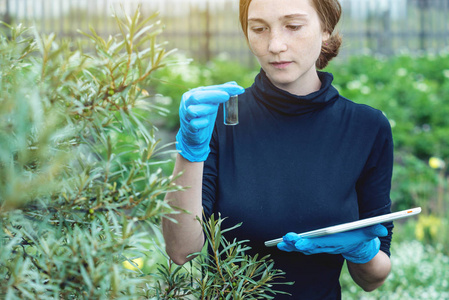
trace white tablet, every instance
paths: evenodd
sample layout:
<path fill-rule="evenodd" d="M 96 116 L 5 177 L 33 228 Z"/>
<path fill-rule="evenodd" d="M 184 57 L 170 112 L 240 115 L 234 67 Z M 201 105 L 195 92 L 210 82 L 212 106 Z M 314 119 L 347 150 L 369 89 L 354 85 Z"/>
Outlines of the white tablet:
<path fill-rule="evenodd" d="M 364 219 L 356 221 L 328 227 L 302 233 L 298 234 L 299 236 L 308 238 L 317 237 L 338 233 L 348 231 L 381 223 L 388 222 L 395 220 L 412 216 L 421 213 L 421 207 L 420 207 L 410 209 L 392 213 Z M 273 247 L 284 240 L 280 238 L 264 242 L 266 247 Z"/>

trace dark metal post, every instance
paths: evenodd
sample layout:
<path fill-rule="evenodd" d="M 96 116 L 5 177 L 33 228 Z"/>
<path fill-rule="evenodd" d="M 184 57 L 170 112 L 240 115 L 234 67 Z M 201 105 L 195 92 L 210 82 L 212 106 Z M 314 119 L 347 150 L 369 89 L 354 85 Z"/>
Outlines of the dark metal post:
<path fill-rule="evenodd" d="M 56 30 L 55 25 L 56 18 L 57 18 L 55 10 L 55 5 L 58 5 L 54 3 L 56 1 L 52 0 L 53 3 L 50 3 L 49 11 L 50 17 L 50 25 L 51 27 L 50 32 L 57 33 L 58 33 L 58 30 Z"/>
<path fill-rule="evenodd" d="M 4 22 L 7 24 L 11 24 L 12 19 L 11 16 L 10 6 L 10 2 L 9 1 L 11 0 L 6 0 L 6 11 L 4 16 L 3 21 Z"/>
<path fill-rule="evenodd" d="M 205 14 L 206 14 L 205 18 L 206 22 L 205 33 L 205 58 L 206 62 L 210 61 L 211 57 L 210 42 L 211 37 L 210 24 L 210 9 L 209 0 L 207 0 L 206 3 L 206 9 Z"/>
<path fill-rule="evenodd" d="M 429 5 L 428 0 L 418 0 L 418 5 L 420 17 L 420 27 L 419 36 L 420 46 L 420 50 L 424 51 L 426 48 L 426 37 L 427 39 L 425 26 L 426 20 L 426 13 Z"/>
<path fill-rule="evenodd" d="M 65 15 L 64 17 L 64 11 L 63 7 L 64 3 L 63 0 L 59 0 L 58 2 L 59 10 L 59 15 L 58 13 L 59 21 L 59 32 L 60 36 L 64 36 L 65 32 L 64 25 L 64 21 L 66 17 Z"/>
<path fill-rule="evenodd" d="M 366 31 L 365 33 L 367 46 L 369 50 L 374 50 L 375 46 L 376 43 L 374 42 L 376 33 L 374 35 L 373 32 L 373 25 L 375 20 L 373 12 L 370 10 L 369 9 L 367 13 L 366 24 Z"/>
<path fill-rule="evenodd" d="M 392 40 L 391 23 L 391 19 L 390 8 L 387 9 L 387 10 L 382 13 L 382 22 L 383 32 L 380 34 L 381 40 L 379 44 L 380 48 L 380 52 L 386 55 L 391 55 L 393 51 L 392 46 Z"/>
<path fill-rule="evenodd" d="M 46 4 L 44 0 L 43 0 L 41 1 L 40 2 L 41 6 L 41 10 L 40 23 L 41 27 L 40 29 L 42 33 L 47 33 L 47 28 L 46 24 L 47 20 L 48 16 L 47 18 L 45 3 Z"/>
<path fill-rule="evenodd" d="M 194 27 L 193 23 L 194 24 L 192 16 L 193 16 L 193 7 L 194 7 L 191 1 L 189 1 L 188 4 L 188 14 L 189 12 L 188 21 L 188 32 L 185 34 L 189 36 L 188 41 L 188 50 L 192 53 L 194 52 L 193 48 L 194 42 L 193 44 Z"/>
<path fill-rule="evenodd" d="M 26 0 L 24 0 L 24 20 L 28 20 L 28 1 Z"/>
<path fill-rule="evenodd" d="M 9 0 L 6 0 L 6 9 L 5 13 L 2 17 L 2 21 L 7 24 L 11 24 L 12 22 L 11 14 L 10 11 L 10 7 Z M 8 40 L 11 38 L 11 32 L 10 30 L 6 30 L 6 36 Z M 1 23 L 0 25 L 0 29 L 3 29 L 4 26 Z"/>

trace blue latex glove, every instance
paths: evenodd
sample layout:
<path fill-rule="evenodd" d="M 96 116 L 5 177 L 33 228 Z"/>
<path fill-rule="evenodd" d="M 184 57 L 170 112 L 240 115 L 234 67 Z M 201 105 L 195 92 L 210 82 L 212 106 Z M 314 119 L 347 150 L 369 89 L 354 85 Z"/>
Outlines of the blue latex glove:
<path fill-rule="evenodd" d="M 349 261 L 359 264 L 367 263 L 376 256 L 380 248 L 380 242 L 378 237 L 388 236 L 388 230 L 383 226 L 379 224 L 368 227 L 354 230 L 315 238 L 304 238 L 300 237 L 295 233 L 288 233 L 283 237 L 283 241 L 277 245 L 280 250 L 291 252 L 295 251 L 303 253 L 307 255 L 321 253 L 336 254 L 340 254 Z"/>
<path fill-rule="evenodd" d="M 212 134 L 219 105 L 229 100 L 230 96 L 241 94 L 246 90 L 242 87 L 238 86 L 235 82 L 231 82 L 221 85 L 210 86 L 195 88 L 185 93 L 182 97 L 179 110 L 180 124 L 180 129 L 177 134 L 176 138 L 177 142 L 176 147 L 180 152 L 183 157 L 192 162 L 198 162 L 205 161 L 210 151 L 209 145 Z"/>

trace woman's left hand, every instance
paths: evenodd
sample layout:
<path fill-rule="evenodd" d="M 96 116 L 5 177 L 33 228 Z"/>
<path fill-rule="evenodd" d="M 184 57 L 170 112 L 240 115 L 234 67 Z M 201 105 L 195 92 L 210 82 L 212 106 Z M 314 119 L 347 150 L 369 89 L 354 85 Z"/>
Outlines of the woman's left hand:
<path fill-rule="evenodd" d="M 281 250 L 289 252 L 297 251 L 308 255 L 321 253 L 336 254 L 340 254 L 346 259 L 354 263 L 361 264 L 369 262 L 379 252 L 380 244 L 379 237 L 387 236 L 389 231 L 383 226 L 379 224 L 376 225 L 341 233 L 334 234 L 321 237 L 311 238 L 304 238 L 295 233 L 288 233 L 283 237 L 283 241 L 276 246 Z"/>

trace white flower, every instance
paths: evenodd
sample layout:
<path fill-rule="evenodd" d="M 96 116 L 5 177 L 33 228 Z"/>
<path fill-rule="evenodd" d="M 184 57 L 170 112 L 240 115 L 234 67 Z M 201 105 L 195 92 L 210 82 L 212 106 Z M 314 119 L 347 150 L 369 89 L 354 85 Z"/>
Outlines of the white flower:
<path fill-rule="evenodd" d="M 429 90 L 429 86 L 425 83 L 423 82 L 419 82 L 414 84 L 415 89 L 416 89 L 422 92 L 427 92 Z"/>
<path fill-rule="evenodd" d="M 449 78 L 449 69 L 447 69 L 443 71 L 444 76 L 447 78 Z"/>
<path fill-rule="evenodd" d="M 408 73 L 407 69 L 403 68 L 399 68 L 396 72 L 396 75 L 400 77 L 405 77 Z"/>
<path fill-rule="evenodd" d="M 158 104 L 167 106 L 171 104 L 172 102 L 172 98 L 170 97 L 160 95 L 156 95 L 155 98 L 156 103 L 158 103 Z"/>
<path fill-rule="evenodd" d="M 365 95 L 367 95 L 371 93 L 371 88 L 367 86 L 363 86 L 361 89 L 361 93 Z"/>
<path fill-rule="evenodd" d="M 369 79 L 367 75 L 363 74 L 359 76 L 359 78 L 362 83 L 367 83 Z"/>
<path fill-rule="evenodd" d="M 360 89 L 362 85 L 361 81 L 355 80 L 350 82 L 347 85 L 348 89 L 353 90 Z"/>

